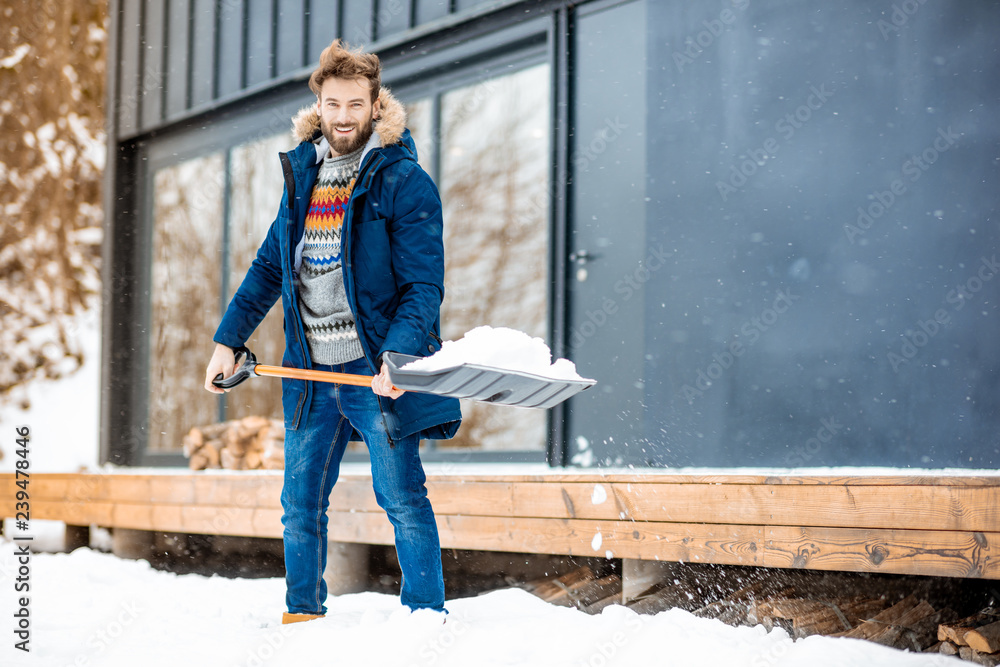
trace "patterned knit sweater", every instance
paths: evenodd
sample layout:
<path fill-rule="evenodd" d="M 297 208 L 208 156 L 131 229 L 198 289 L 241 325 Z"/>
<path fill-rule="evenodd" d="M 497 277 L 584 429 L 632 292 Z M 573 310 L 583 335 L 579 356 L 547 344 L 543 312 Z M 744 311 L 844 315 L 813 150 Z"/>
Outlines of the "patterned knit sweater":
<path fill-rule="evenodd" d="M 333 157 L 328 155 L 321 166 L 310 199 L 305 224 L 300 273 L 299 306 L 312 359 L 321 364 L 340 364 L 360 358 L 364 355 L 345 292 L 341 259 L 341 229 L 346 209 L 359 169 L 363 147 L 350 154 Z"/>

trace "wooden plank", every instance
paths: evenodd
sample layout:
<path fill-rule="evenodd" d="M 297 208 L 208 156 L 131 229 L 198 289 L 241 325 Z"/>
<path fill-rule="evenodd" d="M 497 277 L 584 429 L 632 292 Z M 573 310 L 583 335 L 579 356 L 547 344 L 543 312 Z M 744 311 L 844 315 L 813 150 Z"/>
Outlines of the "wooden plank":
<path fill-rule="evenodd" d="M 116 503 L 113 507 L 111 527 L 128 528 L 143 530 L 150 530 L 152 526 L 152 506 L 145 504 Z"/>
<path fill-rule="evenodd" d="M 62 502 L 41 500 L 31 501 L 31 518 L 62 521 L 71 525 L 110 525 L 113 519 L 113 504 L 106 502 Z M 14 507 L 11 503 L 9 515 L 6 508 L 0 501 L 0 515 L 14 517 Z"/>
<path fill-rule="evenodd" d="M 951 530 L 1000 532 L 1000 514 L 994 510 L 1000 505 L 1000 487 L 951 488 L 934 486 L 899 487 L 798 486 L 584 483 L 522 482 L 513 484 L 513 515 L 520 516 L 679 522 L 713 522 L 722 517 L 729 523 L 772 525 Z"/>
<path fill-rule="evenodd" d="M 503 473 L 503 464 L 497 464 L 498 472 L 486 474 L 464 470 L 460 465 L 453 466 L 447 471 L 435 471 L 432 463 L 428 468 L 428 479 L 460 478 L 468 483 L 489 481 L 530 482 L 651 483 L 691 484 L 756 484 L 779 485 L 886 486 L 1000 486 L 1000 475 L 936 475 L 916 476 L 908 474 L 892 475 L 887 474 L 847 476 L 798 476 L 793 473 L 778 475 L 760 475 L 736 473 L 707 475 L 701 474 L 680 474 L 650 469 L 646 472 L 619 473 L 615 472 L 568 472 L 557 468 L 548 473 L 541 466 L 537 474 Z"/>
<path fill-rule="evenodd" d="M 186 476 L 160 477 L 150 476 L 149 481 L 149 493 L 148 502 L 156 504 L 190 504 L 195 502 L 194 477 Z"/>
<path fill-rule="evenodd" d="M 178 505 L 155 504 L 150 506 L 150 523 L 149 528 L 153 530 L 167 532 L 185 532 L 182 517 L 182 507 Z"/>
<path fill-rule="evenodd" d="M 783 526 L 766 528 L 764 566 L 774 567 L 929 575 L 957 577 L 1000 578 L 1000 564 L 996 545 L 1000 545 L 1000 534 L 956 531 L 876 530 L 841 528 L 800 528 Z"/>
<path fill-rule="evenodd" d="M 149 503 L 152 494 L 151 485 L 152 477 L 148 475 L 114 475 L 108 477 L 106 498 L 115 502 L 138 503 Z"/>
<path fill-rule="evenodd" d="M 734 485 L 797 486 L 843 486 L 856 487 L 918 487 L 923 486 L 961 488 L 1000 487 L 1000 476 L 917 476 L 797 477 L 793 475 L 774 477 L 747 475 L 680 475 L 668 473 L 625 474 L 569 473 L 555 469 L 549 474 L 494 474 L 466 473 L 461 466 L 453 466 L 449 472 L 434 473 L 432 464 L 427 483 L 457 481 L 467 484 L 477 484 L 485 482 L 520 483 L 529 482 L 549 484 L 571 483 L 632 484 Z M 281 471 L 262 473 L 256 471 L 242 475 L 224 475 L 209 471 L 172 471 L 166 472 L 143 473 L 129 472 L 50 473 L 34 474 L 31 479 L 32 486 L 50 481 L 61 483 L 72 480 L 168 477 L 179 478 L 188 475 L 216 479 L 229 477 L 273 479 L 280 487 Z M 371 480 L 370 474 L 342 471 L 340 480 Z M 13 473 L 0 473 L 0 481 L 13 481 Z"/>
<path fill-rule="evenodd" d="M 194 502 L 198 504 L 213 505 L 234 505 L 238 507 L 261 507 L 280 508 L 281 477 L 250 475 L 215 475 L 211 476 L 195 476 L 194 481 Z"/>
<path fill-rule="evenodd" d="M 471 486 L 463 482 L 447 481 L 434 481 L 428 483 L 428 495 L 436 514 L 458 514 L 510 516 L 513 510 L 511 485 L 507 483 L 495 482 L 482 483 Z M 331 510 L 377 512 L 382 510 L 377 503 L 370 479 L 340 479 L 330 494 Z"/>
<path fill-rule="evenodd" d="M 182 532 L 205 534 L 253 536 L 258 536 L 253 521 L 254 514 L 257 510 L 253 508 L 238 509 L 233 507 L 219 506 L 195 506 L 182 508 L 180 517 Z"/>
<path fill-rule="evenodd" d="M 282 511 L 270 509 L 257 509 L 253 511 L 252 519 L 252 523 L 255 536 L 263 537 L 282 538 L 283 526 L 281 522 Z"/>
<path fill-rule="evenodd" d="M 608 551 L 615 557 L 655 559 L 676 561 L 750 565 L 759 564 L 763 531 L 762 527 L 676 524 L 630 524 L 624 527 L 621 523 L 528 518 L 461 516 L 441 515 L 436 518 L 443 548 L 452 548 L 593 556 L 607 556 Z M 391 526 L 384 515 L 361 512 L 330 512 L 331 540 L 391 544 Z M 390 531 L 387 539 L 384 526 L 388 526 Z M 601 540 L 594 539 L 599 531 Z"/>

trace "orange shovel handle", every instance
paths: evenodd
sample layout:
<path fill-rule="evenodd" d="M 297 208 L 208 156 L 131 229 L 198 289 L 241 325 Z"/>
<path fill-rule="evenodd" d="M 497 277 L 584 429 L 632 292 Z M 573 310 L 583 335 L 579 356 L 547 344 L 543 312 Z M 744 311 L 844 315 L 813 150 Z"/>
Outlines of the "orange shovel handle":
<path fill-rule="evenodd" d="M 253 370 L 257 375 L 326 382 L 359 386 L 371 386 L 373 376 L 342 373 L 336 372 L 263 365 L 258 364 Z"/>

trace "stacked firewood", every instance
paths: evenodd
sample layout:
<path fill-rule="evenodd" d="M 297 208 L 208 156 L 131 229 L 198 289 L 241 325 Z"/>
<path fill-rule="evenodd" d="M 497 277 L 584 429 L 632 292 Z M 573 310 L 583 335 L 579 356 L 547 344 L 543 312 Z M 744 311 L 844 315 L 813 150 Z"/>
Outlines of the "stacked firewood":
<path fill-rule="evenodd" d="M 938 628 L 939 652 L 950 655 L 957 655 L 976 664 L 993 666 L 1000 665 L 1000 615 L 984 612 L 949 623 L 941 624 Z"/>
<path fill-rule="evenodd" d="M 910 595 L 892 604 L 884 598 L 861 595 L 838 597 L 798 595 L 793 587 L 766 587 L 760 582 L 740 589 L 724 598 L 700 606 L 679 582 L 661 581 L 626 602 L 626 606 L 640 614 L 650 614 L 676 607 L 683 608 L 700 617 L 717 619 L 731 625 L 763 626 L 767 629 L 782 628 L 794 639 L 815 635 L 863 639 L 899 649 L 917 652 L 938 652 L 963 658 L 977 664 L 995 666 L 1000 665 L 1000 610 L 986 611 L 961 620 L 951 608 L 936 609 L 926 600 Z M 554 576 L 524 584 L 523 588 L 544 600 L 563 606 L 572 606 L 595 614 L 608 605 L 622 603 L 622 582 L 618 574 L 599 577 L 588 567 L 584 566 L 561 576 Z"/>
<path fill-rule="evenodd" d="M 192 428 L 183 439 L 184 454 L 189 458 L 189 466 L 192 470 L 215 469 L 249 470 L 254 469 L 282 469 L 284 464 L 283 446 L 284 442 L 284 429 L 281 421 L 258 416 L 250 416 L 242 419 Z"/>
<path fill-rule="evenodd" d="M 540 598 L 555 605 L 573 607 L 592 614 L 600 612 L 605 606 L 621 603 L 622 581 L 619 575 L 612 574 L 599 578 L 590 567 L 583 566 L 564 575 L 545 578 L 524 584 L 523 588 Z"/>

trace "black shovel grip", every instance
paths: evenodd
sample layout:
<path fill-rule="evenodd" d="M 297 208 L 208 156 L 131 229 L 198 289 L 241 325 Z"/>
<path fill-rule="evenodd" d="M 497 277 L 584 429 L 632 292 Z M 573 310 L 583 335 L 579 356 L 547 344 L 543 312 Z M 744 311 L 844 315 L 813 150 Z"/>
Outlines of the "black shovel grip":
<path fill-rule="evenodd" d="M 251 377 L 256 375 L 255 368 L 257 364 L 257 360 L 251 351 L 245 346 L 234 348 L 235 359 L 239 364 L 233 374 L 228 377 L 224 378 L 222 373 L 215 376 L 212 381 L 213 385 L 220 388 L 227 389 L 234 387 Z M 242 354 L 242 362 L 239 361 Z"/>

